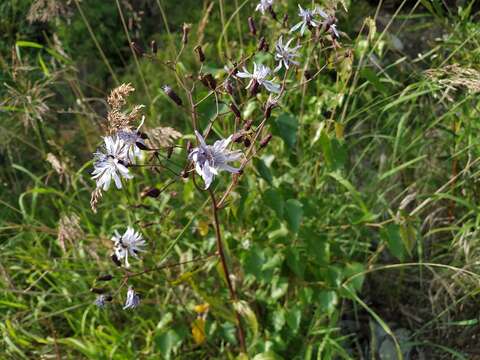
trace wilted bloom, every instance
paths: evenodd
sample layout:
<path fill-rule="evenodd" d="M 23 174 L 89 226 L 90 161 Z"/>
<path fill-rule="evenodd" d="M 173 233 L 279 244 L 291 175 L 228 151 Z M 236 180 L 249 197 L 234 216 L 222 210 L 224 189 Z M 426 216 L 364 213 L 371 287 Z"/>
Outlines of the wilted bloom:
<path fill-rule="evenodd" d="M 242 154 L 241 150 L 233 151 L 228 150 L 227 148 L 231 141 L 232 135 L 226 139 L 216 141 L 213 146 L 206 144 L 204 139 L 198 131 L 194 131 L 200 144 L 190 152 L 189 159 L 194 161 L 196 171 L 203 179 L 205 183 L 205 189 L 208 189 L 212 182 L 216 174 L 217 176 L 220 170 L 225 170 L 231 173 L 238 173 L 240 169 L 232 167 L 227 163 L 241 159 Z"/>
<path fill-rule="evenodd" d="M 321 24 L 318 21 L 314 19 L 314 16 L 317 15 L 319 11 L 322 11 L 316 8 L 312 10 L 307 9 L 303 9 L 300 5 L 298 5 L 299 9 L 299 13 L 298 14 L 302 19 L 301 21 L 291 28 L 290 32 L 293 32 L 299 29 L 302 36 L 307 28 L 308 27 L 317 27 Z"/>
<path fill-rule="evenodd" d="M 114 180 L 115 184 L 118 189 L 122 188 L 121 178 L 130 179 L 133 177 L 126 166 L 129 163 L 128 152 L 129 145 L 119 137 L 106 136 L 104 138 L 104 147 L 103 151 L 97 151 L 94 155 L 94 169 L 92 179 L 96 180 L 97 188 L 102 188 L 105 192 L 109 188 L 112 180 Z"/>
<path fill-rule="evenodd" d="M 127 296 L 124 307 L 123 308 L 124 310 L 129 309 L 135 309 L 140 303 L 140 297 L 134 290 L 132 286 L 129 286 L 127 293 Z"/>
<path fill-rule="evenodd" d="M 140 134 L 140 129 L 144 122 L 144 116 L 141 123 L 136 130 L 127 129 L 127 128 L 119 130 L 116 135 L 119 139 L 123 140 L 126 146 L 126 156 L 129 163 L 135 163 L 135 159 L 141 156 L 141 148 L 146 149 L 147 147 L 141 133 Z"/>
<path fill-rule="evenodd" d="M 337 28 L 335 16 L 331 15 L 329 15 L 325 12 L 319 9 L 316 9 L 316 13 L 318 13 L 324 20 L 321 24 L 325 26 L 327 32 L 335 39 L 339 39 L 340 35 Z"/>
<path fill-rule="evenodd" d="M 290 45 L 295 38 L 288 40 L 286 44 L 283 44 L 283 37 L 281 36 L 278 40 L 275 47 L 275 59 L 279 62 L 277 66 L 274 71 L 276 72 L 280 70 L 283 66 L 288 70 L 290 65 L 299 65 L 299 62 L 295 61 L 294 59 L 299 56 L 298 50 L 302 45 L 298 45 L 294 47 L 290 47 Z"/>
<path fill-rule="evenodd" d="M 278 93 L 280 92 L 281 86 L 275 83 L 270 80 L 267 80 L 271 73 L 271 69 L 267 66 L 260 64 L 258 65 L 254 62 L 254 68 L 253 73 L 248 72 L 244 66 L 243 72 L 238 72 L 236 76 L 242 78 L 247 78 L 251 79 L 246 88 L 251 88 L 257 85 L 256 84 L 264 86 L 268 91 Z"/>
<path fill-rule="evenodd" d="M 254 10 L 259 11 L 263 14 L 273 5 L 274 0 L 260 0 L 260 1 Z"/>
<path fill-rule="evenodd" d="M 128 227 L 125 233 L 121 236 L 116 230 L 114 235 L 111 240 L 114 241 L 114 254 L 119 261 L 125 258 L 125 266 L 128 268 L 130 265 L 128 261 L 128 255 L 135 257 L 133 258 L 138 258 L 138 253 L 144 251 L 146 243 L 141 234 L 135 231 L 132 227 Z"/>

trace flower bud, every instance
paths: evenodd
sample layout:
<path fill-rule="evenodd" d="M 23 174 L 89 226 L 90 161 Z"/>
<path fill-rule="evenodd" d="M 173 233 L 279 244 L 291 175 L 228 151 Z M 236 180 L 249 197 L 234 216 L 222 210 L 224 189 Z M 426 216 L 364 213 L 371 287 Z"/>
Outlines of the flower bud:
<path fill-rule="evenodd" d="M 258 81 L 254 79 L 250 90 L 251 94 L 251 96 L 255 96 L 259 92 L 260 88 Z"/>
<path fill-rule="evenodd" d="M 241 118 L 241 114 L 239 109 L 238 108 L 234 103 L 230 103 L 230 107 L 231 111 L 235 114 L 236 118 L 240 119 Z"/>
<path fill-rule="evenodd" d="M 136 142 L 135 144 L 139 149 L 144 150 L 144 151 L 149 150 L 149 147 L 143 143 L 141 142 Z"/>
<path fill-rule="evenodd" d="M 89 290 L 93 293 L 99 294 L 103 294 L 107 291 L 103 288 L 92 288 Z"/>
<path fill-rule="evenodd" d="M 272 134 L 268 134 L 266 137 L 261 140 L 260 145 L 260 149 L 265 148 L 271 140 L 272 138 Z"/>
<path fill-rule="evenodd" d="M 223 87 L 227 94 L 228 93 L 229 95 L 233 95 L 233 93 L 234 89 L 232 84 L 231 81 L 227 80 L 223 83 Z"/>
<path fill-rule="evenodd" d="M 254 120 L 250 119 L 248 120 L 244 123 L 243 130 L 245 131 L 249 131 L 253 123 L 253 121 Z"/>
<path fill-rule="evenodd" d="M 243 141 L 243 136 L 244 136 L 242 132 L 241 131 L 239 132 L 234 133 L 232 137 L 232 141 L 235 143 L 239 143 Z"/>
<path fill-rule="evenodd" d="M 275 21 L 277 20 L 277 16 L 275 12 L 272 7 L 273 6 L 269 6 L 268 9 L 268 11 L 272 17 Z"/>
<path fill-rule="evenodd" d="M 151 53 L 154 55 L 156 55 L 157 54 L 158 48 L 157 44 L 155 40 L 152 40 L 150 44 Z"/>
<path fill-rule="evenodd" d="M 182 101 L 179 96 L 175 93 L 171 87 L 167 85 L 164 85 L 162 88 L 166 95 L 170 97 L 171 100 L 175 102 L 178 106 L 182 106 L 183 105 Z"/>
<path fill-rule="evenodd" d="M 113 279 L 113 276 L 110 274 L 104 274 L 106 275 L 102 275 L 98 277 L 97 276 L 97 281 L 109 281 Z"/>
<path fill-rule="evenodd" d="M 249 17 L 248 20 L 248 24 L 250 32 L 253 36 L 256 36 L 257 32 L 255 24 L 253 17 Z"/>
<path fill-rule="evenodd" d="M 186 144 L 186 149 L 187 153 L 190 153 L 192 151 L 193 147 L 192 143 L 188 140 Z"/>
<path fill-rule="evenodd" d="M 198 46 L 196 46 L 194 50 L 195 50 L 199 59 L 199 61 L 203 63 L 205 60 L 205 56 L 202 48 L 199 44 Z"/>
<path fill-rule="evenodd" d="M 272 110 L 277 106 L 277 102 L 274 100 L 269 99 L 267 102 L 265 109 L 264 116 L 265 120 L 266 119 L 270 118 Z"/>
<path fill-rule="evenodd" d="M 112 254 L 111 257 L 111 259 L 115 264 L 116 265 L 120 267 L 121 266 L 121 262 L 120 261 L 116 255 L 117 254 Z"/>
<path fill-rule="evenodd" d="M 266 41 L 265 37 L 261 37 L 261 38 L 258 45 L 257 50 L 260 51 L 268 52 L 268 47 L 269 47 L 267 42 Z"/>
<path fill-rule="evenodd" d="M 212 90 L 215 90 L 217 86 L 216 80 L 214 78 L 211 74 L 201 74 L 200 76 L 200 80 L 201 80 L 203 85 L 208 88 Z"/>
<path fill-rule="evenodd" d="M 146 187 L 140 194 L 141 198 L 149 197 L 153 198 L 157 198 L 160 194 L 160 190 L 154 187 Z"/>
<path fill-rule="evenodd" d="M 251 146 L 251 142 L 249 138 L 247 137 L 245 137 L 243 141 L 244 146 L 247 148 L 249 148 Z"/>
<path fill-rule="evenodd" d="M 183 44 L 187 44 L 188 42 L 188 36 L 190 29 L 190 25 L 189 25 L 186 23 L 184 23 L 183 26 L 182 42 Z"/>

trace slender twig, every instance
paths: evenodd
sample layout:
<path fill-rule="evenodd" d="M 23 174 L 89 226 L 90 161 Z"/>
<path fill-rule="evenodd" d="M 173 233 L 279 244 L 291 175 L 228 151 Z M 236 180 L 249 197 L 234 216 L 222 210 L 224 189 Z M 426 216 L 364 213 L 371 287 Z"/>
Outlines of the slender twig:
<path fill-rule="evenodd" d="M 234 303 L 238 301 L 238 298 L 230 277 L 230 274 L 225 255 L 223 245 L 221 234 L 220 224 L 218 214 L 219 207 L 217 205 L 216 199 L 214 194 L 211 188 L 209 191 L 212 202 L 212 206 L 214 218 L 214 222 L 217 242 L 217 249 L 221 262 L 224 274 L 229 290 L 231 299 Z M 234 308 L 237 322 L 238 338 L 242 352 L 246 354 L 245 334 L 241 322 L 241 318 L 239 312 Z"/>

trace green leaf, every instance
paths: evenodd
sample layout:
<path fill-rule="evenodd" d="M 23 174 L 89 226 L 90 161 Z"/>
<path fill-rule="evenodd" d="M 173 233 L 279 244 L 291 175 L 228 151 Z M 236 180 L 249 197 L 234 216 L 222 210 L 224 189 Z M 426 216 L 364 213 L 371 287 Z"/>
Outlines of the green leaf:
<path fill-rule="evenodd" d="M 291 247 L 288 249 L 287 256 L 287 263 L 289 267 L 298 277 L 303 278 L 304 275 L 305 265 L 304 259 L 302 259 L 301 255 L 298 249 L 296 248 Z"/>
<path fill-rule="evenodd" d="M 348 285 L 350 286 L 352 291 L 360 292 L 362 288 L 363 282 L 365 278 L 365 274 L 361 274 L 365 271 L 363 264 L 359 263 L 350 263 L 348 264 L 347 264 L 343 272 L 344 276 L 344 278 L 348 279 L 348 278 L 352 277 L 352 279 Z"/>
<path fill-rule="evenodd" d="M 268 182 L 270 184 L 272 183 L 273 179 L 273 177 L 269 169 L 263 160 L 261 159 L 256 158 L 255 160 L 254 158 L 254 165 L 257 170 L 262 178 Z"/>
<path fill-rule="evenodd" d="M 320 305 L 323 310 L 329 314 L 332 314 L 335 309 L 335 308 L 338 303 L 338 297 L 336 292 L 334 291 L 321 290 L 318 294 L 318 300 Z"/>
<path fill-rule="evenodd" d="M 287 312 L 286 320 L 289 327 L 292 331 L 293 333 L 297 333 L 299 329 L 301 320 L 302 313 L 300 308 L 299 307 L 295 307 Z"/>
<path fill-rule="evenodd" d="M 255 355 L 256 356 L 252 359 L 255 360 L 282 360 L 282 358 L 272 351 L 268 351 Z"/>
<path fill-rule="evenodd" d="M 294 147 L 296 143 L 297 139 L 298 121 L 293 115 L 287 113 L 283 113 L 273 122 L 272 129 L 273 134 L 279 136 L 286 144 L 290 148 Z"/>
<path fill-rule="evenodd" d="M 173 329 L 163 333 L 155 337 L 155 343 L 157 347 L 162 354 L 166 359 L 170 359 L 172 352 L 176 346 L 178 346 L 181 341 L 181 339 L 177 333 Z"/>
<path fill-rule="evenodd" d="M 308 234 L 304 237 L 307 248 L 307 252 L 310 256 L 314 256 L 316 263 L 324 265 L 330 263 L 330 245 L 325 237 L 322 237 L 315 234 Z"/>
<path fill-rule="evenodd" d="M 370 68 L 364 67 L 361 71 L 361 76 L 364 78 L 374 86 L 379 92 L 383 93 L 387 93 L 387 89 L 384 84 L 380 81 L 380 79 L 374 71 Z"/>
<path fill-rule="evenodd" d="M 401 261 L 404 261 L 406 251 L 400 233 L 400 226 L 396 224 L 390 224 L 383 228 L 381 232 L 382 238 L 386 241 L 391 254 Z"/>
<path fill-rule="evenodd" d="M 283 219 L 284 209 L 284 200 L 282 195 L 279 191 L 274 188 L 268 188 L 263 194 L 263 199 L 265 204 L 273 210 L 274 210 L 278 218 Z"/>
<path fill-rule="evenodd" d="M 303 210 L 302 205 L 298 200 L 294 199 L 290 199 L 286 201 L 285 208 L 285 219 L 287 222 L 289 228 L 292 232 L 297 233 L 299 229 L 301 222 L 303 214 Z"/>

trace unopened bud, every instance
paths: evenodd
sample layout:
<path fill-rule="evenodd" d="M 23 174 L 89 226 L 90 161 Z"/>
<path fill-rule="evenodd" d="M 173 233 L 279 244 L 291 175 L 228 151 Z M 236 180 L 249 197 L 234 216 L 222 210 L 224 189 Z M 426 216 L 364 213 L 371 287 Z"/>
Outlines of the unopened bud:
<path fill-rule="evenodd" d="M 190 153 L 192 151 L 193 147 L 192 143 L 188 140 L 186 144 L 186 149 L 187 153 Z"/>
<path fill-rule="evenodd" d="M 113 276 L 110 274 L 104 274 L 106 275 L 102 275 L 98 277 L 97 276 L 97 281 L 109 281 L 113 279 Z"/>
<path fill-rule="evenodd" d="M 205 60 L 205 55 L 201 46 L 199 45 L 193 50 L 195 50 L 199 59 L 199 61 L 203 63 Z"/>
<path fill-rule="evenodd" d="M 92 288 L 89 290 L 93 293 L 98 294 L 103 294 L 107 291 L 105 289 L 101 288 Z"/>
<path fill-rule="evenodd" d="M 144 52 L 143 48 L 137 43 L 133 41 L 130 44 L 131 47 L 134 52 L 137 56 L 143 56 Z"/>
<path fill-rule="evenodd" d="M 268 51 L 268 47 L 269 47 L 267 42 L 266 41 L 265 37 L 262 37 L 259 42 L 257 49 L 259 51 L 269 52 Z"/>
<path fill-rule="evenodd" d="M 182 106 L 182 101 L 179 96 L 175 93 L 171 87 L 167 85 L 164 85 L 162 88 L 166 95 L 179 106 Z"/>
<path fill-rule="evenodd" d="M 158 50 L 157 42 L 154 40 L 152 40 L 150 44 L 151 53 L 154 55 L 156 55 Z"/>
<path fill-rule="evenodd" d="M 120 261 L 116 255 L 117 254 L 112 254 L 111 256 L 111 260 L 118 266 L 120 267 L 121 266 L 121 262 Z"/>
<path fill-rule="evenodd" d="M 111 295 L 106 295 L 104 298 L 105 301 L 110 302 L 114 299 L 113 298 Z"/>
<path fill-rule="evenodd" d="M 146 187 L 140 194 L 141 198 L 149 197 L 156 198 L 160 195 L 160 190 L 154 187 Z"/>
<path fill-rule="evenodd" d="M 269 5 L 268 10 L 270 14 L 274 20 L 277 20 L 277 16 L 272 7 L 273 6 L 270 6 Z"/>
<path fill-rule="evenodd" d="M 232 81 L 226 80 L 223 85 L 224 90 L 230 95 L 233 95 L 233 90 L 234 92 L 233 86 L 231 82 Z"/>
<path fill-rule="evenodd" d="M 272 134 L 268 134 L 266 137 L 261 140 L 260 145 L 260 149 L 265 148 L 271 140 L 272 138 Z"/>
<path fill-rule="evenodd" d="M 306 80 L 311 80 L 313 77 L 315 73 L 313 70 L 307 70 L 304 72 L 304 76 Z"/>
<path fill-rule="evenodd" d="M 141 132 L 138 133 L 140 137 L 141 138 L 145 140 L 148 139 L 148 135 L 145 133 Z"/>
<path fill-rule="evenodd" d="M 202 80 L 203 85 L 212 90 L 215 90 L 217 86 L 217 85 L 216 81 L 212 75 L 213 74 L 201 74 L 200 77 L 201 82 Z"/>
<path fill-rule="evenodd" d="M 264 116 L 265 120 L 266 119 L 270 118 L 272 110 L 276 107 L 277 103 L 276 101 L 273 101 L 269 99 L 267 102 L 265 109 Z"/>
<path fill-rule="evenodd" d="M 230 103 L 230 107 L 231 111 L 235 114 L 236 118 L 240 119 L 241 118 L 241 114 L 239 109 L 238 108 L 234 103 Z"/>
<path fill-rule="evenodd" d="M 149 150 L 149 147 L 143 143 L 141 142 L 136 142 L 135 144 L 139 149 L 144 150 Z"/>
<path fill-rule="evenodd" d="M 256 36 L 257 32 L 255 24 L 253 17 L 249 17 L 248 20 L 248 24 L 250 32 L 253 36 Z"/>
<path fill-rule="evenodd" d="M 251 146 L 251 142 L 249 138 L 247 137 L 245 137 L 243 141 L 244 146 L 247 148 L 249 148 Z"/>
<path fill-rule="evenodd" d="M 253 123 L 253 121 L 254 120 L 250 119 L 248 120 L 244 123 L 243 130 L 245 131 L 249 131 Z"/>
<path fill-rule="evenodd" d="M 256 96 L 254 95 L 258 94 L 259 90 L 259 86 L 260 86 L 257 80 L 253 79 L 253 81 L 250 91 L 252 96 Z"/>
<path fill-rule="evenodd" d="M 232 140 L 234 143 L 238 143 L 242 142 L 243 138 L 243 133 L 241 132 L 237 132 L 233 134 L 232 139 Z"/>
<path fill-rule="evenodd" d="M 188 36 L 190 29 L 190 25 L 189 25 L 185 23 L 183 25 L 183 31 L 182 40 L 183 44 L 187 44 L 188 42 Z"/>

